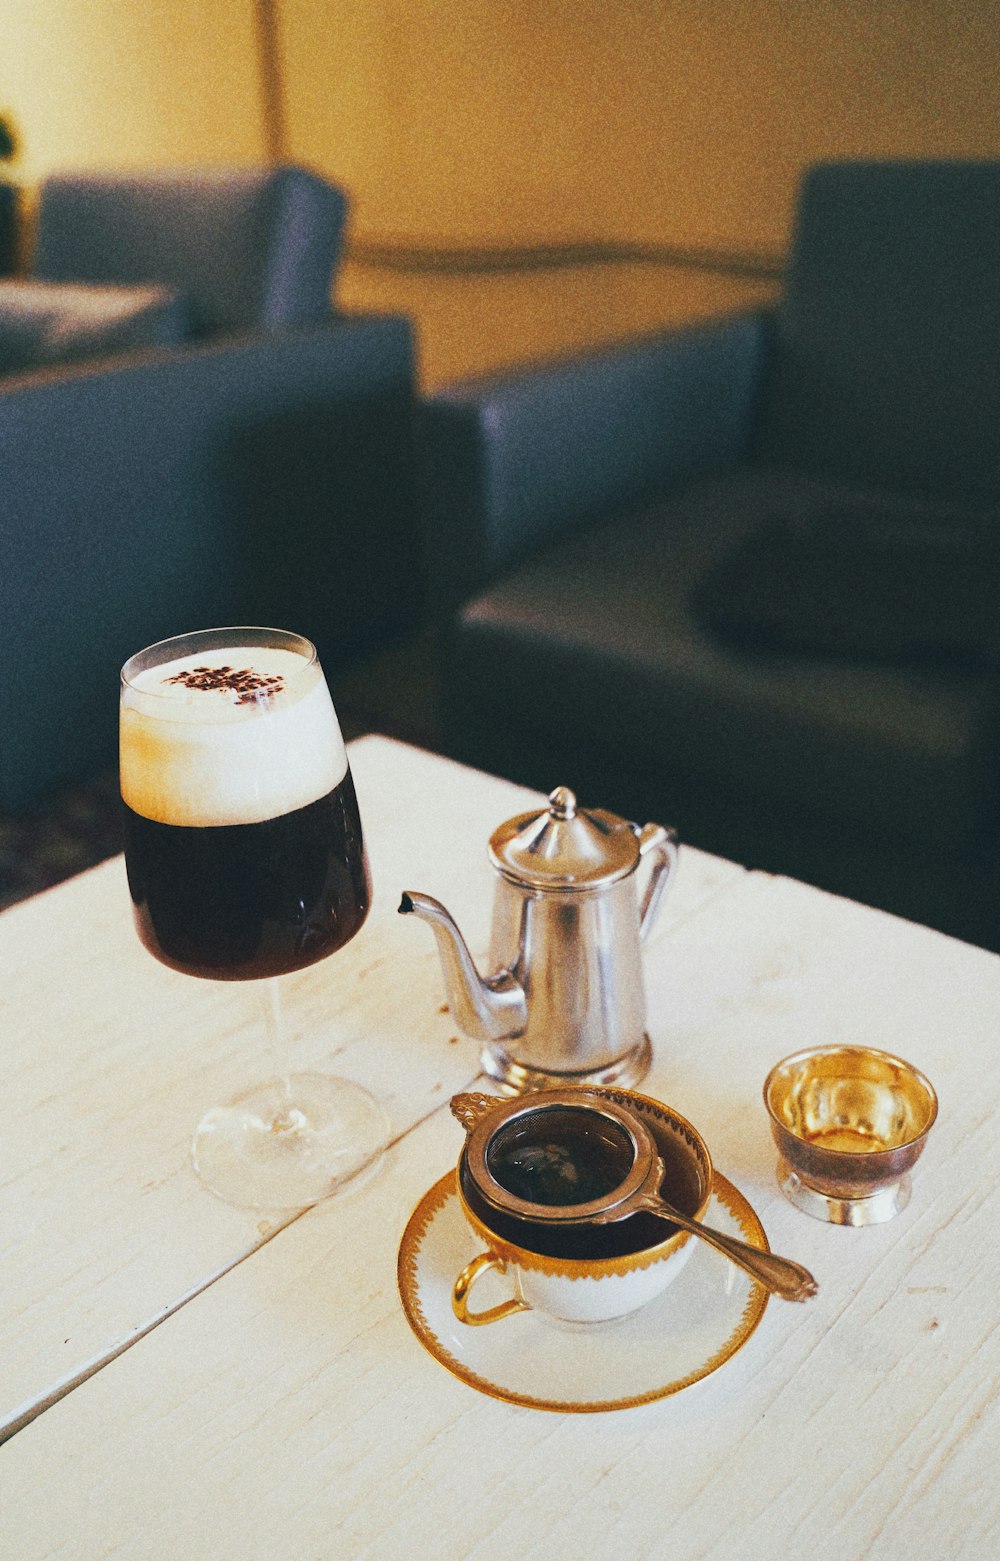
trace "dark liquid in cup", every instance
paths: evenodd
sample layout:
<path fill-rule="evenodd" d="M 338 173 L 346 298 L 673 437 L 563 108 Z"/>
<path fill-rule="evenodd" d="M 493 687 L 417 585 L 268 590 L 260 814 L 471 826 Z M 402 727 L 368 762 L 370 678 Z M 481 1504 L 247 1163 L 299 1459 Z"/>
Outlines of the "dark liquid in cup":
<path fill-rule="evenodd" d="M 486 1164 L 495 1179 L 504 1190 L 527 1202 L 550 1207 L 580 1205 L 606 1198 L 620 1187 L 633 1167 L 635 1152 L 631 1138 L 620 1125 L 597 1112 L 575 1108 L 538 1107 L 496 1130 L 486 1150 Z"/>
<path fill-rule="evenodd" d="M 659 1244 L 676 1233 L 677 1227 L 667 1218 L 643 1210 L 606 1224 L 560 1225 L 497 1210 L 478 1190 L 464 1151 L 459 1162 L 459 1182 L 466 1204 L 482 1223 L 503 1239 L 531 1251 L 554 1258 L 595 1260 L 627 1256 Z M 560 1154 L 568 1140 L 577 1170 L 595 1178 L 590 1187 L 617 1186 L 627 1173 L 631 1140 L 616 1126 L 599 1118 L 594 1130 L 602 1135 L 600 1141 L 582 1139 L 574 1119 L 583 1115 L 577 1110 L 561 1111 L 563 1134 L 554 1138 L 546 1129 L 557 1126 L 557 1112 L 541 1110 L 527 1116 L 525 1135 L 498 1130 L 487 1149 L 487 1163 L 493 1176 L 517 1196 L 523 1196 L 527 1183 L 521 1180 L 524 1149 L 560 1145 Z M 682 1213 L 696 1214 L 703 1191 L 694 1162 L 667 1128 L 649 1114 L 645 1122 L 653 1133 L 664 1167 L 662 1191 Z M 581 1198 L 560 1198 L 562 1178 L 558 1163 L 544 1171 L 548 1199 L 537 1196 L 541 1188 L 532 1164 L 529 1173 L 532 1194 L 527 1201 L 553 1204 L 589 1201 Z"/>
<path fill-rule="evenodd" d="M 259 823 L 197 827 L 156 823 L 124 806 L 127 873 L 138 933 L 146 948 L 162 962 L 183 973 L 215 979 L 241 980 L 274 976 L 300 969 L 338 950 L 356 934 L 367 917 L 371 899 L 371 883 L 351 771 L 328 795 L 302 808 Z"/>

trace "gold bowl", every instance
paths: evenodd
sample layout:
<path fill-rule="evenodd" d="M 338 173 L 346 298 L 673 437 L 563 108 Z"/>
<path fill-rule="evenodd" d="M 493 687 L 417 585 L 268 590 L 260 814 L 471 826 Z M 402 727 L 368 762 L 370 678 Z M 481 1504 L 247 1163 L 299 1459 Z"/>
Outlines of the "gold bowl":
<path fill-rule="evenodd" d="M 832 1223 L 860 1226 L 888 1221 L 905 1207 L 911 1191 L 910 1170 L 920 1155 L 937 1114 L 938 1100 L 929 1080 L 912 1065 L 887 1052 L 867 1047 L 829 1045 L 796 1052 L 776 1064 L 765 1081 L 762 1093 L 779 1153 L 778 1180 L 791 1203 L 809 1214 Z"/>

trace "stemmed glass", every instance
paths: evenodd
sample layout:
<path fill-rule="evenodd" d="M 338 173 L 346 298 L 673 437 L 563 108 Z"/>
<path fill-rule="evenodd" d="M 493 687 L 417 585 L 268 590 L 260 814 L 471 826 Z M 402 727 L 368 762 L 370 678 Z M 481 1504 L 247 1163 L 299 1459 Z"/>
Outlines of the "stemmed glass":
<path fill-rule="evenodd" d="M 254 981 L 261 996 L 265 1023 L 275 1055 L 283 1046 L 279 977 L 335 953 L 357 934 L 369 913 L 371 883 L 355 789 L 337 716 L 313 645 L 296 634 L 264 628 L 228 628 L 188 634 L 160 642 L 132 656 L 121 673 L 120 762 L 128 881 L 139 938 L 154 956 L 175 970 L 203 978 Z M 377 1100 L 352 1081 L 314 1073 L 289 1075 L 283 1072 L 230 1104 L 211 1108 L 195 1132 L 191 1154 L 197 1174 L 212 1191 L 234 1204 L 262 1208 L 305 1207 L 327 1196 L 372 1161 L 388 1142 L 388 1122 Z"/>

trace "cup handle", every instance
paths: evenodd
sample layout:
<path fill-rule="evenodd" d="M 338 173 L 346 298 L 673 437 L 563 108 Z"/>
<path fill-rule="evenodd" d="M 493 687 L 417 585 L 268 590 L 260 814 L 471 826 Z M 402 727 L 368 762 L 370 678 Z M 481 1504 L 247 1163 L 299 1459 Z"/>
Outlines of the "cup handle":
<path fill-rule="evenodd" d="M 456 1279 L 452 1293 L 452 1308 L 459 1321 L 472 1326 L 479 1326 L 499 1321 L 518 1312 L 530 1309 L 529 1304 L 522 1298 L 518 1296 L 480 1312 L 474 1312 L 469 1309 L 469 1298 L 472 1287 L 481 1274 L 493 1269 L 500 1273 L 506 1273 L 507 1262 L 489 1251 L 480 1254 L 468 1263 Z"/>
<path fill-rule="evenodd" d="M 675 830 L 653 823 L 644 825 L 639 834 L 640 858 L 652 852 L 654 857 L 651 873 L 640 910 L 640 937 L 643 941 L 648 936 L 657 914 L 664 890 L 676 866 L 678 855 L 677 835 Z"/>

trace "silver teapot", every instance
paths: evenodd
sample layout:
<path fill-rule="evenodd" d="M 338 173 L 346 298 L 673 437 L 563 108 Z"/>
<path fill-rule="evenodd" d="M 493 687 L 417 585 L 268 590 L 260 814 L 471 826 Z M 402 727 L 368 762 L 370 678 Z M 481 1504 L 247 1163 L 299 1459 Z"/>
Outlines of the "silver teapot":
<path fill-rule="evenodd" d="M 438 901 L 423 893 L 404 892 L 399 910 L 429 922 L 437 938 L 449 1004 L 458 1028 L 483 1044 L 481 1066 L 507 1093 L 577 1084 L 633 1086 L 643 1078 L 650 1064 L 640 943 L 649 933 L 678 856 L 675 832 L 654 823 L 639 827 L 605 810 L 578 808 L 573 791 L 561 786 L 551 793 L 545 811 L 517 815 L 498 827 L 489 840 L 489 858 L 497 875 L 489 959 L 494 974 L 482 977 L 452 916 Z M 648 858 L 651 868 L 640 903 L 637 868 Z"/>

